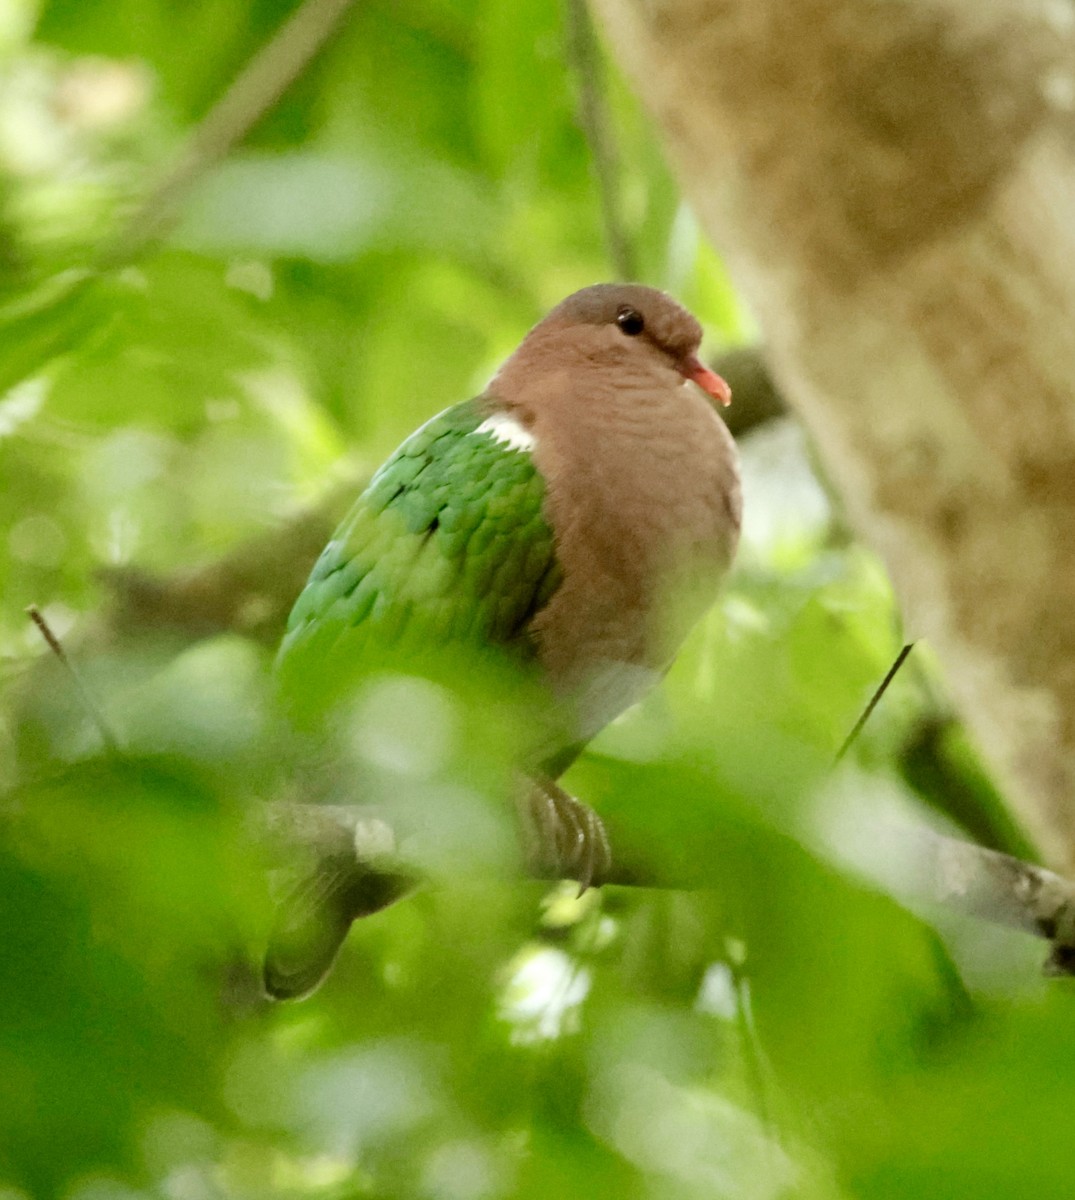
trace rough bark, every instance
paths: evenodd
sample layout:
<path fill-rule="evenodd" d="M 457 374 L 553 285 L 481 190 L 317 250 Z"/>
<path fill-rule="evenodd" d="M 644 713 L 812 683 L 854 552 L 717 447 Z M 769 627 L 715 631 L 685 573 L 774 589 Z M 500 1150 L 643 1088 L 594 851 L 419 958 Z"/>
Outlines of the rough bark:
<path fill-rule="evenodd" d="M 611 46 L 659 124 L 667 151 L 700 218 L 760 321 L 781 391 L 805 422 L 855 524 L 887 561 L 913 636 L 927 635 L 945 663 L 958 704 L 1049 862 L 1068 870 L 1075 864 L 1075 231 L 1075 149 L 1070 128 L 1075 99 L 1075 4 L 1057 0 L 593 0 Z"/>

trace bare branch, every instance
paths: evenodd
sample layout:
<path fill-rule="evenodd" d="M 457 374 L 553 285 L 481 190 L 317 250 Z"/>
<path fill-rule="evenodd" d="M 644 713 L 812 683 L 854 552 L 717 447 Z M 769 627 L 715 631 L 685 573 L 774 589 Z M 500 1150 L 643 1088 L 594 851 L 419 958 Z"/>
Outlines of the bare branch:
<path fill-rule="evenodd" d="M 635 278 L 635 264 L 631 243 L 622 219 L 616 150 L 604 102 L 600 53 L 585 0 L 565 0 L 567 56 L 579 84 L 578 120 L 589 147 L 610 262 L 617 276 L 625 281 Z"/>
<path fill-rule="evenodd" d="M 889 859 L 899 865 L 885 882 L 903 899 L 937 905 L 993 924 L 1036 935 L 1049 941 L 1053 947 L 1045 969 L 1053 974 L 1075 974 L 1075 883 L 1043 867 L 984 847 L 939 835 L 923 827 L 885 826 L 883 836 L 886 841 L 898 842 L 898 852 Z"/>
<path fill-rule="evenodd" d="M 949 838 L 920 827 L 894 829 L 886 826 L 884 836 L 900 843 L 890 860 L 901 865 L 886 882 L 902 900 L 939 905 L 990 923 L 1037 935 L 1053 944 L 1047 969 L 1054 974 L 1075 974 L 1075 883 L 1039 866 L 966 842 Z M 292 864 L 297 855 L 317 872 L 321 863 L 337 874 L 346 861 L 348 885 L 359 901 L 347 920 L 371 913 L 404 896 L 420 878 L 414 866 L 400 860 L 394 831 L 382 812 L 359 806 L 328 806 L 282 803 L 269 806 L 264 831 L 274 854 Z M 628 865 L 615 862 L 605 878 L 593 883 L 643 887 L 697 889 L 712 885 L 716 870 L 706 879 L 690 866 L 671 870 L 655 858 L 644 862 L 637 859 Z M 536 877 L 579 877 L 568 867 L 562 872 L 539 870 Z M 539 861 L 554 862 L 558 851 L 551 846 Z"/>
<path fill-rule="evenodd" d="M 774 419 L 786 415 L 788 410 L 769 368 L 763 348 L 750 346 L 724 351 L 712 363 L 713 369 L 727 381 L 732 390 L 734 403 L 720 414 L 726 422 L 731 432 L 738 438 Z"/>
<path fill-rule="evenodd" d="M 135 211 L 125 226 L 100 256 L 101 266 L 114 266 L 130 261 L 165 231 L 174 219 L 177 206 L 200 176 L 229 153 L 241 141 L 307 67 L 353 5 L 354 0 L 306 0 L 254 56 L 192 134 L 176 161 Z"/>
<path fill-rule="evenodd" d="M 49 648 L 68 674 L 85 708 L 99 731 L 103 744 L 112 753 L 119 753 L 119 743 L 98 703 L 75 665 L 66 653 L 58 637 L 37 605 L 30 605 L 25 611 L 41 633 Z"/>
<path fill-rule="evenodd" d="M 278 640 L 290 609 L 318 555 L 363 482 L 354 479 L 329 491 L 318 507 L 301 511 L 288 521 L 237 544 L 224 555 L 204 563 L 161 576 L 130 566 L 100 568 L 99 575 L 112 594 L 106 621 L 110 630 L 125 633 L 155 631 L 190 639 L 233 630 L 270 644 Z"/>

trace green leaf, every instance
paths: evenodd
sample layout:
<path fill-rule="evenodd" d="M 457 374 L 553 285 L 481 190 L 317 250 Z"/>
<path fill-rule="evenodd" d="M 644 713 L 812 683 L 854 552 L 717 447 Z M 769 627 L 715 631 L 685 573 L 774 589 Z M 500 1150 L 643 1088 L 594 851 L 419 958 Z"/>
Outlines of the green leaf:
<path fill-rule="evenodd" d="M 185 255 L 165 254 L 123 274 L 124 288 L 113 293 L 108 322 L 98 337 L 83 342 L 58 373 L 49 395 L 48 410 L 52 416 L 106 428 L 129 423 L 188 431 L 204 423 L 207 403 L 242 396 L 241 372 L 265 364 L 267 356 L 259 339 L 260 331 L 250 317 L 250 299 L 227 286 L 220 266 Z"/>
<path fill-rule="evenodd" d="M 0 307 L 0 395 L 18 383 L 44 370 L 54 359 L 77 349 L 89 335 L 102 327 L 109 318 L 109 301 L 114 293 L 112 281 L 90 271 L 68 271 L 45 281 L 29 294 Z"/>

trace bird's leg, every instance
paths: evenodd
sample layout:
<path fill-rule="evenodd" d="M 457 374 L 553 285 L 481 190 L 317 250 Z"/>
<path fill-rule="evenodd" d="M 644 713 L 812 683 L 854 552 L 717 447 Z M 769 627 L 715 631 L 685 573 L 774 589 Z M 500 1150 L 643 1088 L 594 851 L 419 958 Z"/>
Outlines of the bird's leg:
<path fill-rule="evenodd" d="M 544 776 L 534 776 L 523 779 L 518 796 L 518 809 L 524 832 L 525 851 L 530 868 L 534 873 L 556 878 L 572 878 L 580 882 L 581 892 L 592 886 L 599 886 L 608 879 L 612 863 L 611 847 L 603 823 L 593 810 L 569 794 L 554 781 Z"/>

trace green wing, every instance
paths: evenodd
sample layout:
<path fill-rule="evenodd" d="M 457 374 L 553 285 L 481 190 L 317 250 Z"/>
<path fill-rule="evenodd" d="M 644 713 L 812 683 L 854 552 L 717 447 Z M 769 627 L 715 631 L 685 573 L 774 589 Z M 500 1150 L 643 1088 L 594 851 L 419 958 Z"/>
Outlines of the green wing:
<path fill-rule="evenodd" d="M 330 702 L 337 685 L 381 664 L 421 662 L 444 651 L 473 653 L 495 645 L 524 660 L 533 654 L 526 632 L 530 617 L 544 605 L 561 580 L 550 529 L 543 514 L 544 483 L 527 453 L 478 430 L 486 415 L 478 401 L 467 401 L 438 415 L 412 435 L 378 471 L 322 554 L 290 616 L 276 669 L 286 692 Z"/>

